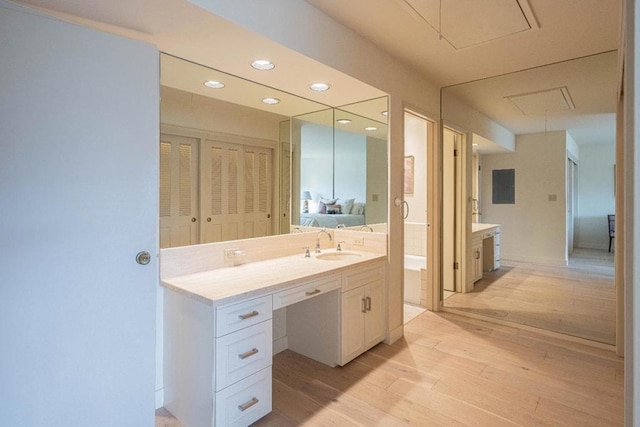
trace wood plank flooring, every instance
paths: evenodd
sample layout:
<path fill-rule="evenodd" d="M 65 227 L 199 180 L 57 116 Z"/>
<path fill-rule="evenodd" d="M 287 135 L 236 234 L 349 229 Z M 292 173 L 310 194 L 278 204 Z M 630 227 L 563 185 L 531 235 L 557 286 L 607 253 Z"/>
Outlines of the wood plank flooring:
<path fill-rule="evenodd" d="M 392 345 L 379 344 L 344 367 L 331 368 L 288 350 L 275 356 L 273 367 L 273 412 L 254 424 L 255 427 L 274 426 L 397 426 L 402 425 L 439 426 L 623 426 L 623 360 L 615 356 L 613 352 L 513 327 L 494 324 L 449 313 L 425 312 L 405 325 L 405 337 Z M 156 419 L 156 427 L 181 427 L 165 410 L 159 410 Z"/>
<path fill-rule="evenodd" d="M 484 273 L 484 278 L 476 282 L 474 291 L 469 293 L 457 293 L 444 300 L 445 307 L 570 335 L 611 345 L 615 345 L 615 298 L 613 254 L 605 251 L 587 250 L 576 250 L 567 267 L 557 267 L 510 261 L 505 261 L 499 270 Z"/>
<path fill-rule="evenodd" d="M 405 325 L 405 337 L 391 346 L 380 344 L 344 367 L 331 368 L 288 350 L 275 356 L 273 368 L 273 412 L 257 422 L 253 426 L 394 426 L 407 424 L 425 426 L 511 426 L 515 425 L 580 426 L 623 426 L 623 361 L 612 352 L 507 326 L 498 325 L 453 314 L 425 312 Z"/>

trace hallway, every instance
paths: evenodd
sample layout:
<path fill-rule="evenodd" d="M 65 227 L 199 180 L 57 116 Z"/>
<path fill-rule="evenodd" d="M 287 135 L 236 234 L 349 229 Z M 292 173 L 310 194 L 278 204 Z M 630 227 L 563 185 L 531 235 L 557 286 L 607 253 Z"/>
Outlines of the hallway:
<path fill-rule="evenodd" d="M 615 306 L 614 267 L 613 254 L 598 250 L 576 249 L 567 267 L 558 267 L 503 260 L 501 268 L 492 272 L 485 272 L 482 280 L 476 282 L 474 291 L 466 294 L 458 293 L 445 299 L 445 307 L 574 336 L 611 345 L 615 345 Z"/>

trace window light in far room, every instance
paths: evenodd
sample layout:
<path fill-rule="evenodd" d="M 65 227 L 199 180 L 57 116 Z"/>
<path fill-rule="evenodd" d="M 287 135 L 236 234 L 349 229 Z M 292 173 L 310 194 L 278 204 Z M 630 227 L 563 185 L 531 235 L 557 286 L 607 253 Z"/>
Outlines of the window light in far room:
<path fill-rule="evenodd" d="M 274 65 L 271 61 L 264 59 L 258 59 L 251 62 L 251 66 L 255 69 L 263 71 L 271 70 L 275 68 L 275 63 Z"/>
<path fill-rule="evenodd" d="M 321 82 L 317 82 L 309 85 L 309 88 L 313 91 L 318 92 L 322 92 L 328 90 L 330 87 L 330 85 L 326 83 Z"/>

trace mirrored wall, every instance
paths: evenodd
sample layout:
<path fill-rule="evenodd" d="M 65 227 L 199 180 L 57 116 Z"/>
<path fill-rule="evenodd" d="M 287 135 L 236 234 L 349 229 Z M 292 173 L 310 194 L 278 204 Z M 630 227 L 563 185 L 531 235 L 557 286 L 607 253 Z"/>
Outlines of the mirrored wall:
<path fill-rule="evenodd" d="M 608 239 L 607 215 L 615 211 L 614 183 L 617 64 L 617 52 L 613 51 L 573 60 L 448 87 L 442 91 L 442 111 L 444 123 L 461 132 L 464 175 L 461 191 L 461 222 L 453 228 L 460 231 L 452 237 L 465 250 L 460 261 L 465 264 L 467 273 L 451 290 L 444 292 L 444 305 L 451 308 L 611 344 L 615 344 L 615 300 L 613 255 L 607 251 Z M 512 199 L 507 203 L 496 197 L 496 177 L 505 171 L 512 173 Z M 445 170 L 445 180 L 457 179 Z"/>
<path fill-rule="evenodd" d="M 321 214 L 328 219 L 353 215 L 353 225 L 386 222 L 387 192 L 387 150 L 386 97 L 356 103 L 336 108 L 206 67 L 163 54 L 161 58 L 160 224 L 161 248 L 266 236 L 289 232 L 291 224 L 301 225 L 303 191 L 314 196 L 303 201 L 315 209 L 320 196 L 333 200 L 331 213 Z M 336 227 L 344 222 L 321 221 L 311 226 Z M 341 204 L 338 214 L 336 199 L 340 197 L 353 202 Z"/>
<path fill-rule="evenodd" d="M 348 105 L 293 117 L 291 126 L 293 170 L 293 193 L 292 224 L 304 226 L 335 228 L 339 227 L 354 228 L 386 222 L 387 208 L 387 96 Z"/>

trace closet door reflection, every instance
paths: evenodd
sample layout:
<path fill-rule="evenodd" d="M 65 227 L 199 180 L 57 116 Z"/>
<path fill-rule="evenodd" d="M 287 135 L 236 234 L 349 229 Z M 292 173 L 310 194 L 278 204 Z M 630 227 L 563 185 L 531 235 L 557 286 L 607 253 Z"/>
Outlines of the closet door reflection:
<path fill-rule="evenodd" d="M 198 186 L 198 148 L 197 139 L 170 135 L 161 135 L 160 154 L 160 248 L 190 245 L 199 243 L 198 234 L 197 196 Z"/>

